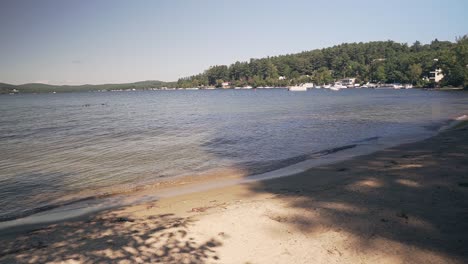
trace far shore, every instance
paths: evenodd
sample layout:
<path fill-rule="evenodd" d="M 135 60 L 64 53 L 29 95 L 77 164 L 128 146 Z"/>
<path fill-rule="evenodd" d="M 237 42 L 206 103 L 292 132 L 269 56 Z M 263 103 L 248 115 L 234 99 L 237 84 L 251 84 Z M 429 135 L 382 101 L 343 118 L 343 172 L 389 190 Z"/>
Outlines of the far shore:
<path fill-rule="evenodd" d="M 292 176 L 224 187 L 165 198 L 155 201 L 106 211 L 56 223 L 0 234 L 0 263 L 468 263 L 468 127 L 464 122 L 436 136 L 419 142 L 402 145 L 337 163 L 320 166 Z"/>

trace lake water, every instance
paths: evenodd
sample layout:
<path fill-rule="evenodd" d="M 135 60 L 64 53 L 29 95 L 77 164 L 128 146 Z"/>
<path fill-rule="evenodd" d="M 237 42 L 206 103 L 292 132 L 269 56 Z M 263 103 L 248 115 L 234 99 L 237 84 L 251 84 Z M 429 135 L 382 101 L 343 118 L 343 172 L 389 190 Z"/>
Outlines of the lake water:
<path fill-rule="evenodd" d="M 308 159 L 318 159 L 344 148 L 353 148 L 363 144 L 371 145 L 387 141 L 397 142 L 402 139 L 423 137 L 433 133 L 449 119 L 468 112 L 468 93 L 413 90 L 388 90 L 352 89 L 335 92 L 321 89 L 305 92 L 289 92 L 284 89 L 259 89 L 249 90 L 149 91 L 90 93 L 0 95 L 0 222 L 21 217 L 78 200 L 103 194 L 117 193 L 140 186 L 144 186 L 172 177 L 186 175 L 202 175 L 214 170 L 241 169 L 252 175 L 273 170 Z"/>

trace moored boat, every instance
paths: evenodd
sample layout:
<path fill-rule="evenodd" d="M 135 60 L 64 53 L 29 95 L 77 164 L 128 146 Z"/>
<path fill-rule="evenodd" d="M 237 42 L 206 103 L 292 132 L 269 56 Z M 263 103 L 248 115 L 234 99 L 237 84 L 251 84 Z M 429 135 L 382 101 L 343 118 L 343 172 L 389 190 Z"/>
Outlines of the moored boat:
<path fill-rule="evenodd" d="M 288 89 L 288 91 L 307 91 L 307 87 L 303 86 L 289 86 Z"/>

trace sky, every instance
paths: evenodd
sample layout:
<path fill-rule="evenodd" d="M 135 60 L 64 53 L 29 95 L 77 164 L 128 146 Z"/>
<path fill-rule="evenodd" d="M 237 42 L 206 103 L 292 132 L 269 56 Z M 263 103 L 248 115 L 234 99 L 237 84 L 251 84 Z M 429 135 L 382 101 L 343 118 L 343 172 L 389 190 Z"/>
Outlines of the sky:
<path fill-rule="evenodd" d="M 179 78 L 201 73 L 211 65 L 230 64 L 234 62 L 328 47 L 346 42 L 361 42 L 387 40 L 411 44 L 418 40 L 426 44 L 434 39 L 454 41 L 456 37 L 468 34 L 468 1 L 462 0 L 394 0 L 390 1 L 370 0 L 339 1 L 335 0 L 316 1 L 312 0 L 286 1 L 240 0 L 236 1 L 204 0 L 133 1 L 109 0 L 0 0 L 0 82 L 19 84 L 35 82 L 54 84 L 83 84 L 122 83 L 147 80 L 175 81 Z"/>

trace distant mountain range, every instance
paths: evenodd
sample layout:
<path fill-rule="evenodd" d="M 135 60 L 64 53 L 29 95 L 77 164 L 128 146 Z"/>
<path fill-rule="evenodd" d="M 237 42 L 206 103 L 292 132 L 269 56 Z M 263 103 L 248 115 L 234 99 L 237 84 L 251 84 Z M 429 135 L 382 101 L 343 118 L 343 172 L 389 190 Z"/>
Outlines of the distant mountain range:
<path fill-rule="evenodd" d="M 177 84 L 174 82 L 166 82 L 155 80 L 150 80 L 146 81 L 143 81 L 131 83 L 113 84 L 104 84 L 92 85 L 88 84 L 84 85 L 53 85 L 38 83 L 31 83 L 19 85 L 15 85 L 4 83 L 0 83 L 0 94 L 15 93 L 40 93 L 63 92 L 97 91 L 102 90 L 110 91 L 111 90 L 123 90 L 132 89 L 141 90 L 165 87 L 173 87 Z"/>

